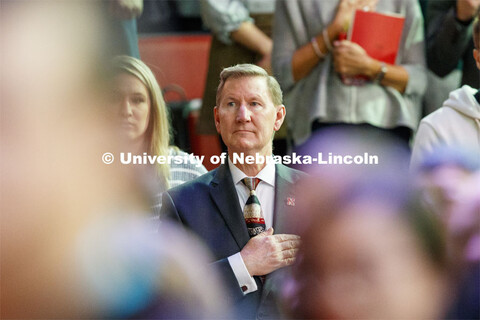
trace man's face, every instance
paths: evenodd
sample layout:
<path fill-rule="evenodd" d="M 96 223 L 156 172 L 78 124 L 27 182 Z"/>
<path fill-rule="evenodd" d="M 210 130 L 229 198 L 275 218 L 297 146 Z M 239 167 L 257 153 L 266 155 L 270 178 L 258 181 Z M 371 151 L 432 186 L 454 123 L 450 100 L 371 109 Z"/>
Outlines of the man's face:
<path fill-rule="evenodd" d="M 226 81 L 221 94 L 219 105 L 214 108 L 215 122 L 217 131 L 221 136 L 230 153 L 234 152 L 265 155 L 271 155 L 271 144 L 273 133 L 279 130 L 283 122 L 285 115 L 285 108 L 283 105 L 275 106 L 272 101 L 267 85 L 266 79 L 259 76 L 253 76 L 251 77 L 231 78 Z"/>

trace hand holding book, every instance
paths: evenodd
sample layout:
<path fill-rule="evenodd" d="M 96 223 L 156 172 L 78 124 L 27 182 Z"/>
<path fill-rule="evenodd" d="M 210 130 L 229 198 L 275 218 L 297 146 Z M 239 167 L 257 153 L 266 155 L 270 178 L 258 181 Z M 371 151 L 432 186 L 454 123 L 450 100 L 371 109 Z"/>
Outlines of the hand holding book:
<path fill-rule="evenodd" d="M 404 17 L 394 14 L 385 14 L 381 13 L 357 10 L 348 36 L 352 43 L 355 43 L 363 49 L 362 56 L 357 56 L 358 64 L 363 64 L 354 70 L 359 72 L 354 74 L 350 68 L 347 73 L 341 71 L 343 67 L 336 68 L 343 82 L 348 85 L 364 85 L 367 81 L 375 79 L 377 75 L 382 69 L 382 65 L 388 64 L 393 65 L 396 59 L 404 24 Z M 335 60 L 340 59 L 334 64 L 343 64 L 345 59 L 341 59 L 341 55 L 334 54 Z"/>
<path fill-rule="evenodd" d="M 346 31 L 351 22 L 353 14 L 355 10 L 362 9 L 375 10 L 378 0 L 340 0 L 332 22 L 321 30 L 315 36 L 310 39 L 310 42 L 297 49 L 294 54 L 292 60 L 292 72 L 294 81 L 297 81 L 307 76 L 316 66 L 322 60 L 329 54 L 333 54 L 332 43 L 336 40 L 344 33 L 346 38 Z"/>
<path fill-rule="evenodd" d="M 347 76 L 365 75 L 369 77 L 374 77 L 376 69 L 375 71 L 373 68 L 374 61 L 361 46 L 351 41 L 346 40 L 344 41 L 334 41 L 334 66 L 337 73 Z"/>

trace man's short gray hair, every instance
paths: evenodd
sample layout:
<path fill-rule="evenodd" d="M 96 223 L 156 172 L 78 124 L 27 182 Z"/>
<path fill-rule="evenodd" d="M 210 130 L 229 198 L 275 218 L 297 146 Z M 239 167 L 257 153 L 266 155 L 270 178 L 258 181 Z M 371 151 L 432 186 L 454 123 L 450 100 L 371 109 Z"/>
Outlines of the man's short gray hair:
<path fill-rule="evenodd" d="M 216 100 L 216 105 L 219 106 L 222 92 L 224 86 L 226 82 L 229 78 L 236 79 L 246 77 L 265 77 L 267 84 L 273 104 L 276 106 L 282 105 L 283 99 L 282 92 L 280 86 L 278 82 L 274 77 L 269 75 L 264 69 L 256 65 L 252 64 L 238 64 L 227 68 L 224 68 L 220 75 L 220 81 L 219 85 L 217 89 Z"/>

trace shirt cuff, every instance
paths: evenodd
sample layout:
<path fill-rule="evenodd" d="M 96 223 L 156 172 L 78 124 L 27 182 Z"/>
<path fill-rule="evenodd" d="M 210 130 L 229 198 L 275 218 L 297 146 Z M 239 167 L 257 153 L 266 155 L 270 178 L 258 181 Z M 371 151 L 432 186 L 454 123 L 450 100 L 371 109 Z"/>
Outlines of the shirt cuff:
<path fill-rule="evenodd" d="M 254 279 L 249 273 L 245 265 L 240 253 L 237 253 L 227 258 L 232 269 L 240 287 L 244 295 L 258 290 L 257 284 Z"/>

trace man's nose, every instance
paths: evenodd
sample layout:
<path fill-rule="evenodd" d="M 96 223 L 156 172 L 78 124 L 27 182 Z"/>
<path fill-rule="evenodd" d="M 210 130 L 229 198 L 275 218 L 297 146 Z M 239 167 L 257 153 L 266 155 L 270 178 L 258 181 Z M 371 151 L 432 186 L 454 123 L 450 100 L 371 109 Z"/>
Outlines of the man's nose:
<path fill-rule="evenodd" d="M 237 121 L 242 122 L 246 122 L 250 121 L 250 115 L 251 117 L 250 111 L 245 103 L 242 103 L 239 107 L 237 113 Z"/>

